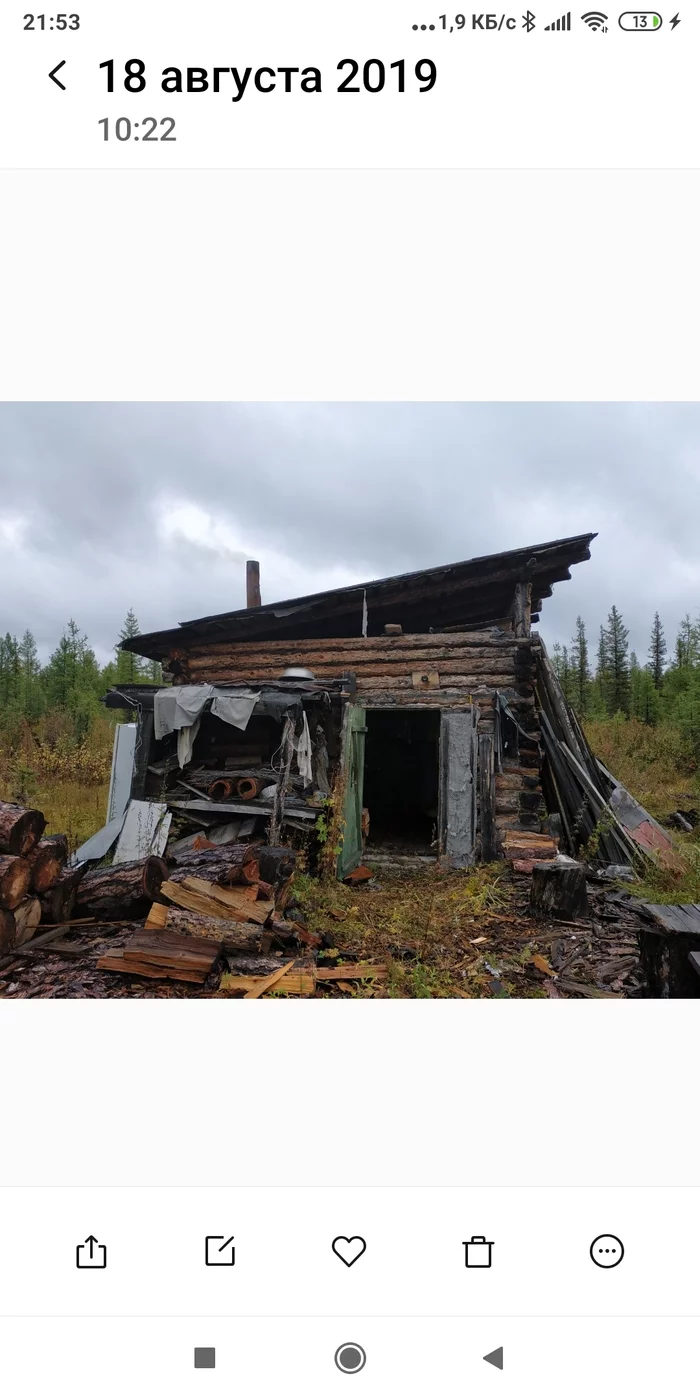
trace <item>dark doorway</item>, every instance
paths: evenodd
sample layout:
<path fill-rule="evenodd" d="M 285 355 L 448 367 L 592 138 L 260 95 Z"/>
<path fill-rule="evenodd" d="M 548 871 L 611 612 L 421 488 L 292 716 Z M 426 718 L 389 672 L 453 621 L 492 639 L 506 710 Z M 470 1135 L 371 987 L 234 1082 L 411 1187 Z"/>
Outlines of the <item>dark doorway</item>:
<path fill-rule="evenodd" d="M 417 854 L 434 855 L 436 851 L 438 808 L 440 715 L 439 710 L 415 710 L 367 711 L 363 804 L 368 809 L 370 823 L 369 846 L 382 846 Z"/>

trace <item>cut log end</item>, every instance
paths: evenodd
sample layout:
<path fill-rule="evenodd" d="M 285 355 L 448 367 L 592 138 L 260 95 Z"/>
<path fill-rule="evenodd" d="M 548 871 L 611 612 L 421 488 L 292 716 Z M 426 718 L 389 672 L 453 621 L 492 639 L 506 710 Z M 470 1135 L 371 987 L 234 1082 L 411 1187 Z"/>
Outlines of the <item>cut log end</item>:
<path fill-rule="evenodd" d="M 0 857 L 0 907 L 8 911 L 14 911 L 25 898 L 29 890 L 32 870 L 30 861 L 19 856 L 5 855 Z"/>
<path fill-rule="evenodd" d="M 26 856 L 31 852 L 43 834 L 46 824 L 43 814 L 39 810 L 26 809 L 15 804 L 0 802 L 0 853 L 18 856 Z"/>
<path fill-rule="evenodd" d="M 63 836 L 44 838 L 35 846 L 28 858 L 31 864 L 31 887 L 35 893 L 41 894 L 47 891 L 60 877 L 68 857 L 68 845 L 67 838 Z"/>

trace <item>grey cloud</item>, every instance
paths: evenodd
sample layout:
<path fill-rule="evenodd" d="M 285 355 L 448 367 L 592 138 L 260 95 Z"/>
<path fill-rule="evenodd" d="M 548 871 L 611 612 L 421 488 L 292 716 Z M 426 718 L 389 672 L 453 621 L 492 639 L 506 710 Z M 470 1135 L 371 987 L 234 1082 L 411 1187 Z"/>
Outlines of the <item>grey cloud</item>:
<path fill-rule="evenodd" d="M 112 648 L 128 606 L 133 606 L 144 630 L 244 604 L 244 558 L 261 559 L 263 595 L 267 600 L 589 530 L 598 530 L 591 562 L 578 567 L 545 605 L 541 626 L 546 637 L 570 638 L 579 611 L 593 635 L 614 601 L 626 617 L 634 646 L 644 654 L 653 612 L 658 608 L 670 633 L 686 610 L 700 611 L 700 563 L 696 532 L 700 509 L 700 408 L 694 405 L 538 404 L 212 404 L 0 404 L 0 517 L 27 521 L 24 544 L 5 543 L 0 553 L 0 628 L 19 632 L 29 625 L 46 652 L 72 614 L 104 657 Z M 163 534 L 169 509 L 189 506 L 207 514 L 212 528 L 191 540 L 181 518 Z"/>

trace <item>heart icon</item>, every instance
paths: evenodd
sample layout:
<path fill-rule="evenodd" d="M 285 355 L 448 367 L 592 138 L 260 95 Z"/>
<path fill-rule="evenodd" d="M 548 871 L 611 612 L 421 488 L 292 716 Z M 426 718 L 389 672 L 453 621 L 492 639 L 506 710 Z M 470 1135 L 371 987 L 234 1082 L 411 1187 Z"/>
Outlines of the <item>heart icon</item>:
<path fill-rule="evenodd" d="M 332 1250 L 349 1268 L 361 1257 L 367 1248 L 366 1241 L 360 1236 L 347 1237 L 339 1236 L 332 1241 Z"/>

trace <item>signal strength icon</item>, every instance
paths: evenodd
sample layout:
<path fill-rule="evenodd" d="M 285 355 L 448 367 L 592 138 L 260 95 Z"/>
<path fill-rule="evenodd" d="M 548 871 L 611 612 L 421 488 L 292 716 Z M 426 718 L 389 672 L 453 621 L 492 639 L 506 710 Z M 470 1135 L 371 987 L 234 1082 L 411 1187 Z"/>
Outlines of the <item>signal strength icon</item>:
<path fill-rule="evenodd" d="M 545 31 L 571 31 L 571 12 L 568 12 L 555 21 L 545 27 Z"/>
<path fill-rule="evenodd" d="M 588 12 L 581 17 L 583 22 L 592 30 L 607 33 L 607 22 L 608 16 L 600 12 Z"/>

